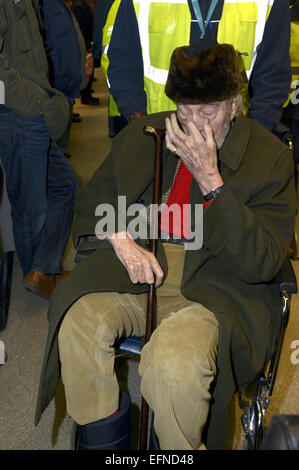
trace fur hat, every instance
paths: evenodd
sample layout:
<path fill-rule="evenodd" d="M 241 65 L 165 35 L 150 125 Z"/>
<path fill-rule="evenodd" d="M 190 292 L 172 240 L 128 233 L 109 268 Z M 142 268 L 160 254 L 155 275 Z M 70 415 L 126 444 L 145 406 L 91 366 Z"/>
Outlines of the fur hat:
<path fill-rule="evenodd" d="M 238 59 L 233 46 L 229 44 L 218 44 L 216 40 L 212 39 L 203 39 L 188 46 L 179 47 L 174 50 L 171 58 L 169 71 L 165 91 L 166 95 L 175 102 L 186 104 L 204 104 L 217 101 L 224 101 L 235 95 L 240 91 L 244 84 L 238 63 Z"/>

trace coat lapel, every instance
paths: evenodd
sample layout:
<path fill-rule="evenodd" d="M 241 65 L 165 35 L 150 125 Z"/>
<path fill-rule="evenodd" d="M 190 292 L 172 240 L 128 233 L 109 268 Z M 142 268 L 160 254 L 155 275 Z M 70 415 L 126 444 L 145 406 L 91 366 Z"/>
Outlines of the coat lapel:
<path fill-rule="evenodd" d="M 235 172 L 239 167 L 244 157 L 248 144 L 249 139 L 251 134 L 251 121 L 242 115 L 235 120 L 235 121 L 229 133 L 226 138 L 222 147 L 219 152 L 219 159 L 221 167 L 223 166 L 223 170 L 220 171 L 223 178 L 223 173 L 226 166 Z"/>

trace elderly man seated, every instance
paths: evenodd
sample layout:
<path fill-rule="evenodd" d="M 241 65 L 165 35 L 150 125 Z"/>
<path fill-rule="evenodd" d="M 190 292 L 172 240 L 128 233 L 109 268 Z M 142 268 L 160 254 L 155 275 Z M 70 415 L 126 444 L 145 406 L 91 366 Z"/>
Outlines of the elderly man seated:
<path fill-rule="evenodd" d="M 271 132 L 238 112 L 238 94 L 243 86 L 236 53 L 231 45 L 203 40 L 190 46 L 177 48 L 173 53 L 165 92 L 177 105 L 177 111 L 146 116 L 131 123 L 115 140 L 110 154 L 77 198 L 74 234 L 76 243 L 81 235 L 98 234 L 98 248 L 77 266 L 57 289 L 50 305 L 49 317 L 50 325 L 37 409 L 36 422 L 55 393 L 59 377 L 59 364 L 66 395 L 67 411 L 78 425 L 79 449 L 126 449 L 129 445 L 129 398 L 120 392 L 114 369 L 114 343 L 119 337 L 145 334 L 146 293 L 149 284 L 155 283 L 157 294 L 157 313 L 156 328 L 149 342 L 143 347 L 139 369 L 141 377 L 141 392 L 154 413 L 154 427 L 162 449 L 220 449 L 224 447 L 228 428 L 228 408 L 237 387 L 253 380 L 270 356 L 280 319 L 280 297 L 273 279 L 285 259 L 293 232 L 295 205 L 292 154 Z M 143 134 L 144 125 L 167 129 L 162 154 L 162 200 L 167 203 L 161 208 L 160 233 L 157 257 L 147 250 L 147 234 L 136 239 L 137 223 L 129 209 L 137 202 L 141 208 L 138 223 L 142 225 L 142 213 L 150 212 L 153 191 L 154 139 Z M 164 213 L 171 206 L 178 208 L 188 207 L 189 221 L 185 220 L 186 211 L 177 211 L 168 224 Z M 110 209 L 114 208 L 116 222 L 106 217 L 107 232 L 101 216 Z M 125 197 L 125 212 L 118 207 L 122 201 L 119 196 Z"/>

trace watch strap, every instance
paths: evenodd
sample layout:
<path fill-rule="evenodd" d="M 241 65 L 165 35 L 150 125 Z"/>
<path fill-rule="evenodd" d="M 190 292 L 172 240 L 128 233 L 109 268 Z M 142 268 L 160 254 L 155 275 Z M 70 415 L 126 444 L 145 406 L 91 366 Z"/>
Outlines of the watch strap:
<path fill-rule="evenodd" d="M 211 201 L 213 199 L 220 193 L 223 188 L 224 185 L 222 185 L 217 188 L 213 189 L 212 191 L 207 194 L 203 196 L 205 202 Z"/>

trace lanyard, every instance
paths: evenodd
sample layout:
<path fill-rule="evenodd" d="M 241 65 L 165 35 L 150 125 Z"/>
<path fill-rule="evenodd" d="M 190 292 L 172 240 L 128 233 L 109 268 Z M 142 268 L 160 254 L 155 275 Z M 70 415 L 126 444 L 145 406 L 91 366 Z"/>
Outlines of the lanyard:
<path fill-rule="evenodd" d="M 193 9 L 200 29 L 202 33 L 201 35 L 201 39 L 204 38 L 206 28 L 209 23 L 214 11 L 216 6 L 218 2 L 218 0 L 211 0 L 210 8 L 209 9 L 205 22 L 204 22 L 199 4 L 199 0 L 191 0 L 192 2 Z"/>

